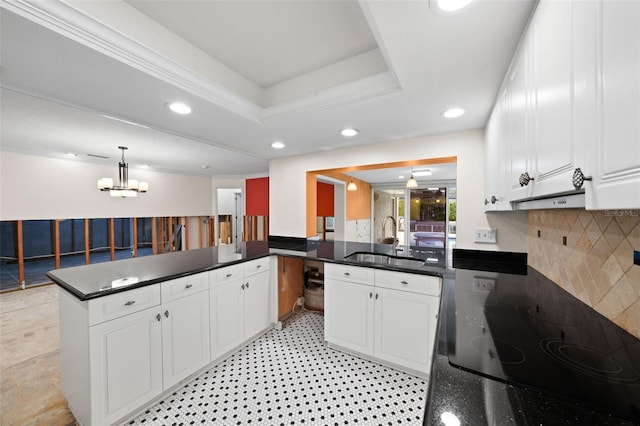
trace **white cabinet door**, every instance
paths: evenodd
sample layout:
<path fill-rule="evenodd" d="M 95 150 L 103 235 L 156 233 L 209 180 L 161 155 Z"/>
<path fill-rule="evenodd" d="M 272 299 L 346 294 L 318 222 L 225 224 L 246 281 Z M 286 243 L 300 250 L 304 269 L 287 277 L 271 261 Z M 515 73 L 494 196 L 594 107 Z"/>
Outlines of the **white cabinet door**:
<path fill-rule="evenodd" d="M 163 369 L 163 377 L 164 389 L 167 389 L 194 372 L 210 363 L 209 299 L 206 292 L 201 292 L 177 299 L 162 305 Z"/>
<path fill-rule="evenodd" d="M 510 148 L 508 178 L 509 199 L 513 201 L 531 197 L 533 193 L 533 181 L 522 187 L 519 182 L 520 176 L 526 173 L 533 178 L 535 174 L 531 160 L 533 151 L 532 142 L 532 93 L 530 81 L 531 69 L 531 57 L 532 51 L 531 42 L 532 38 L 529 34 L 525 34 L 520 49 L 516 54 L 512 68 L 507 81 L 509 93 L 509 100 L 506 114 L 509 125 L 509 132 Z"/>
<path fill-rule="evenodd" d="M 269 273 L 265 271 L 245 278 L 244 291 L 244 311 L 245 315 L 244 328 L 244 333 L 245 339 L 250 338 L 266 329 L 269 325 L 270 309 Z"/>
<path fill-rule="evenodd" d="M 530 26 L 531 35 L 533 39 L 532 71 L 533 133 L 533 150 L 530 161 L 535 181 L 531 184 L 533 189 L 533 197 L 541 197 L 574 190 L 571 180 L 578 158 L 582 153 L 581 144 L 574 140 L 572 131 L 573 119 L 572 86 L 573 77 L 572 72 L 572 19 L 573 1 L 563 1 L 542 0 L 538 5 Z"/>
<path fill-rule="evenodd" d="M 333 279 L 325 280 L 325 341 L 368 355 L 373 355 L 374 339 L 374 287 L 367 285 L 348 282 Z"/>
<path fill-rule="evenodd" d="M 508 114 L 509 98 L 510 92 L 508 87 L 500 96 L 495 106 L 487 125 L 485 139 L 485 199 L 484 201 L 485 211 L 507 211 L 512 210 L 508 195 L 509 164 L 510 144 L 510 123 Z"/>
<path fill-rule="evenodd" d="M 210 313 L 211 345 L 211 360 L 215 360 L 240 344 L 244 341 L 244 320 L 245 316 L 244 309 L 244 282 L 241 280 L 233 280 L 221 284 L 217 284 L 212 287 L 210 291 Z"/>
<path fill-rule="evenodd" d="M 162 392 L 162 341 L 160 307 L 154 307 L 90 327 L 89 338 L 91 388 L 92 424 L 111 424 L 133 410 L 143 405 Z"/>
<path fill-rule="evenodd" d="M 640 1 L 599 1 L 600 47 L 599 51 L 601 55 L 599 59 L 601 71 L 599 93 L 601 99 L 600 106 L 598 136 L 593 147 L 589 150 L 593 176 L 593 182 L 584 183 L 587 188 L 592 184 L 593 192 L 587 191 L 587 209 L 636 209 L 640 207 Z"/>
<path fill-rule="evenodd" d="M 374 357 L 428 374 L 431 366 L 432 357 L 439 306 L 439 297 L 382 288 L 376 288 L 375 295 L 375 346 Z"/>

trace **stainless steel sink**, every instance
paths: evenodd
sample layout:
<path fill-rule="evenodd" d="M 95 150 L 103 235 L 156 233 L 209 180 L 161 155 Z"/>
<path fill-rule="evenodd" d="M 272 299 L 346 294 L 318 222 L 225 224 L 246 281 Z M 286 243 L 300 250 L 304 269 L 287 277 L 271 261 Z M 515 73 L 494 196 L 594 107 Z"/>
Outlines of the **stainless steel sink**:
<path fill-rule="evenodd" d="M 419 258 L 403 257 L 399 257 L 378 253 L 356 252 L 345 257 L 345 260 L 359 262 L 371 263 L 385 265 L 414 268 L 424 264 L 424 260 Z"/>

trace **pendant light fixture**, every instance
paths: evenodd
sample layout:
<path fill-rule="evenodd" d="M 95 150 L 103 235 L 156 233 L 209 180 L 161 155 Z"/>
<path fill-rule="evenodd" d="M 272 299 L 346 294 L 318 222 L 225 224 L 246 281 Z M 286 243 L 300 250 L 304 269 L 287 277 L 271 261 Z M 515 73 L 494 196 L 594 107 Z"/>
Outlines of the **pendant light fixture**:
<path fill-rule="evenodd" d="M 122 151 L 122 158 L 118 165 L 119 171 L 119 185 L 114 187 L 112 178 L 102 178 L 98 180 L 98 189 L 101 191 L 109 191 L 111 197 L 121 197 L 123 198 L 136 197 L 138 192 L 142 193 L 146 193 L 149 187 L 147 182 L 139 182 L 137 179 L 128 179 L 128 165 L 125 161 L 124 153 L 128 148 L 124 146 L 117 147 Z"/>
<path fill-rule="evenodd" d="M 406 187 L 409 188 L 416 188 L 418 187 L 418 183 L 416 179 L 414 177 L 412 172 L 409 179 L 406 184 Z"/>
<path fill-rule="evenodd" d="M 357 189 L 357 185 L 351 180 L 347 186 L 347 190 L 350 191 L 356 191 Z"/>

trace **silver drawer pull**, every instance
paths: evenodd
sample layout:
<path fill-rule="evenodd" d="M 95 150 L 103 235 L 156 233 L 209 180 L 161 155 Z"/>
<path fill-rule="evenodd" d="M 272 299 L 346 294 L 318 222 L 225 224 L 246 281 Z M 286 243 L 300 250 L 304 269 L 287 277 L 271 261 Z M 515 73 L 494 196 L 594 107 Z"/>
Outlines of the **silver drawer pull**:
<path fill-rule="evenodd" d="M 162 315 L 158 314 L 156 316 L 157 321 L 161 321 L 161 316 Z"/>
<path fill-rule="evenodd" d="M 193 285 L 192 284 L 188 284 L 184 287 L 187 289 L 192 288 Z"/>
<path fill-rule="evenodd" d="M 263 265 L 258 264 L 256 267 L 256 269 L 262 268 L 260 267 Z"/>
<path fill-rule="evenodd" d="M 167 309 L 164 313 L 165 317 L 168 318 L 169 317 L 169 313 Z"/>
<path fill-rule="evenodd" d="M 401 284 L 406 285 L 408 285 L 408 282 L 404 280 L 403 281 L 402 279 Z"/>
<path fill-rule="evenodd" d="M 348 272 L 344 272 L 345 277 L 346 276 L 350 276 L 350 273 Z"/>
<path fill-rule="evenodd" d="M 245 285 L 247 289 L 249 288 L 249 284 L 247 281 L 246 285 Z"/>
<path fill-rule="evenodd" d="M 230 278 L 233 274 L 231 273 L 227 273 L 226 276 L 226 278 Z"/>
<path fill-rule="evenodd" d="M 129 300 L 131 301 L 127 301 L 125 304 L 125 306 L 130 306 L 134 304 L 135 302 L 135 300 Z"/>

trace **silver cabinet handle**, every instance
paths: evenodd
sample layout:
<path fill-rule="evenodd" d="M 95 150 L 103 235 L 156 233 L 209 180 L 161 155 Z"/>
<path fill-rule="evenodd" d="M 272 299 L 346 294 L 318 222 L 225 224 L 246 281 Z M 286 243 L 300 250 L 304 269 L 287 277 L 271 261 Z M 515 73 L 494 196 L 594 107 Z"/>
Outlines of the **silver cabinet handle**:
<path fill-rule="evenodd" d="M 194 286 L 192 284 L 188 284 L 184 287 L 187 289 L 191 288 Z"/>
<path fill-rule="evenodd" d="M 249 288 L 249 284 L 248 281 L 245 285 L 247 289 Z"/>
<path fill-rule="evenodd" d="M 127 301 L 124 305 L 126 306 L 130 306 L 134 304 L 135 302 L 135 300 L 129 300 L 131 301 Z"/>
<path fill-rule="evenodd" d="M 369 294 L 370 299 L 371 298 L 373 297 L 373 293 L 371 291 Z"/>
<path fill-rule="evenodd" d="M 402 280 L 401 283 L 403 285 L 408 285 L 408 282 L 404 280 Z"/>
<path fill-rule="evenodd" d="M 575 189 L 578 190 L 583 186 L 585 180 L 586 181 L 591 181 L 593 177 L 589 176 L 585 176 L 583 172 L 582 172 L 580 168 L 576 168 L 572 177 L 572 183 Z"/>
<path fill-rule="evenodd" d="M 169 317 L 169 313 L 167 309 L 164 313 L 165 317 L 168 318 Z"/>
<path fill-rule="evenodd" d="M 348 272 L 344 272 L 345 277 L 346 276 L 350 276 L 350 273 Z"/>
<path fill-rule="evenodd" d="M 486 197 L 484 200 L 484 204 L 485 206 L 489 204 L 489 201 Z"/>
<path fill-rule="evenodd" d="M 158 314 L 156 316 L 157 321 L 161 321 L 161 316 L 162 315 Z"/>
<path fill-rule="evenodd" d="M 527 186 L 529 183 L 529 182 L 534 180 L 534 178 L 529 176 L 528 172 L 525 172 L 521 174 L 519 178 L 519 183 L 521 187 Z"/>
<path fill-rule="evenodd" d="M 262 265 L 258 264 L 256 267 L 256 269 L 258 269 L 262 267 Z"/>
<path fill-rule="evenodd" d="M 377 292 L 375 295 L 375 296 L 376 301 L 379 297 L 379 295 Z"/>
<path fill-rule="evenodd" d="M 491 198 L 491 203 L 494 204 L 498 201 L 497 197 L 494 195 L 492 195 Z"/>
<path fill-rule="evenodd" d="M 243 283 L 241 286 L 242 291 L 243 290 L 245 289 L 245 285 Z"/>
<path fill-rule="evenodd" d="M 230 278 L 233 274 L 231 273 L 227 273 L 226 276 L 226 278 Z"/>

